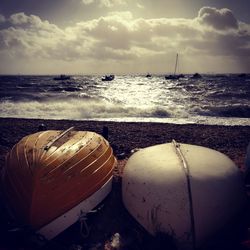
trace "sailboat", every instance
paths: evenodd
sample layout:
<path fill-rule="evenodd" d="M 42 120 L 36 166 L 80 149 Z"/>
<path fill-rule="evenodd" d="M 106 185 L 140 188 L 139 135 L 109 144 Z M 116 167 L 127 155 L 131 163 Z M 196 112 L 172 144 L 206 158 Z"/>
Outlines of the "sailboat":
<path fill-rule="evenodd" d="M 177 52 L 175 64 L 174 74 L 166 75 L 165 78 L 167 80 L 179 80 L 177 79 L 181 78 L 185 76 L 182 74 L 176 74 L 178 63 L 178 54 Z"/>

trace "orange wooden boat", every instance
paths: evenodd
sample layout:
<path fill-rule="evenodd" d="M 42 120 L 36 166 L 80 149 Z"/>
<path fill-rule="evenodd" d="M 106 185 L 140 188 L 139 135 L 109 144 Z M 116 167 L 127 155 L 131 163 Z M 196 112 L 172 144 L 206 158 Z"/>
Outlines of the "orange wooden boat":
<path fill-rule="evenodd" d="M 48 239 L 52 239 L 61 232 L 78 220 L 80 215 L 88 212 L 99 204 L 107 195 L 110 192 L 112 183 L 112 172 L 116 161 L 111 147 L 107 141 L 100 135 L 93 132 L 83 131 L 75 131 L 71 128 L 65 131 L 48 130 L 29 135 L 25 137 L 15 145 L 7 156 L 6 161 L 6 165 L 3 172 L 3 191 L 9 207 L 12 213 L 19 223 L 30 226 Z"/>

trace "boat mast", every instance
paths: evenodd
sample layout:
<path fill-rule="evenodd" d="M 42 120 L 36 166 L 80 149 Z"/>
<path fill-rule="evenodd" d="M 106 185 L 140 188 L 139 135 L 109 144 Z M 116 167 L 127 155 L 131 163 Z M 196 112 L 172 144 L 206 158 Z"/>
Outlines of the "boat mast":
<path fill-rule="evenodd" d="M 177 52 L 175 65 L 174 76 L 176 73 L 178 60 L 178 54 Z"/>

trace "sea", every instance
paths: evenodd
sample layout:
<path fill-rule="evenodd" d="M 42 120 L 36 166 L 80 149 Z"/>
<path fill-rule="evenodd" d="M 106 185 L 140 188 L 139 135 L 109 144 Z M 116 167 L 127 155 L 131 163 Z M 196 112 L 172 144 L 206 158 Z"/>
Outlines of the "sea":
<path fill-rule="evenodd" d="M 114 80 L 110 81 L 102 81 L 101 76 L 91 75 L 72 75 L 69 80 L 54 80 L 55 76 L 49 75 L 0 75 L 0 117 L 31 118 L 50 119 L 93 120 L 131 122 L 152 122 L 186 124 L 193 124 L 240 125 L 250 125 L 250 74 L 223 74 L 219 75 L 211 74 L 207 74 L 198 79 L 193 79 L 190 75 L 186 75 L 178 80 L 166 80 L 164 75 L 152 75 L 150 78 L 145 75 L 116 75 Z"/>

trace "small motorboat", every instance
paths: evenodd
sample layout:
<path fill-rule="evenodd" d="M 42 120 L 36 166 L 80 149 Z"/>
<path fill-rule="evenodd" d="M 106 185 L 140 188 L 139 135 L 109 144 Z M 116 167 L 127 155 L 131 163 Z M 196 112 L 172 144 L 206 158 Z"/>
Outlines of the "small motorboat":
<path fill-rule="evenodd" d="M 192 75 L 191 79 L 199 79 L 203 77 L 198 73 L 196 73 Z"/>
<path fill-rule="evenodd" d="M 245 73 L 240 73 L 242 74 L 238 74 L 238 77 L 242 78 L 246 78 L 247 76 L 247 74 Z"/>
<path fill-rule="evenodd" d="M 115 77 L 112 73 L 111 75 L 106 75 L 101 78 L 102 81 L 110 81 L 114 80 Z"/>
<path fill-rule="evenodd" d="M 232 161 L 225 155 L 217 151 L 207 148 L 199 146 L 187 144 L 181 144 L 174 141 L 172 143 L 168 143 L 152 146 L 138 151 L 129 158 L 124 169 L 122 181 L 122 196 L 123 202 L 129 213 L 152 235 L 165 234 L 172 238 L 178 249 L 196 249 L 203 246 L 221 229 L 234 219 L 243 211 L 246 200 L 246 195 L 244 187 L 244 182 L 240 171 Z"/>
<path fill-rule="evenodd" d="M 71 79 L 71 77 L 67 75 L 63 75 L 63 74 L 57 77 L 52 78 L 55 80 L 67 80 Z"/>
<path fill-rule="evenodd" d="M 50 130 L 38 132 L 27 136 L 15 144 L 7 156 L 3 174 L 2 182 L 4 198 L 12 215 L 19 225 L 27 225 L 36 232 L 42 235 L 48 240 L 53 238 L 77 221 L 81 215 L 85 215 L 98 205 L 108 195 L 111 190 L 112 184 L 113 169 L 116 162 L 112 149 L 108 142 L 100 135 L 96 133 L 87 131 L 75 131 L 71 128 L 65 131 Z"/>

